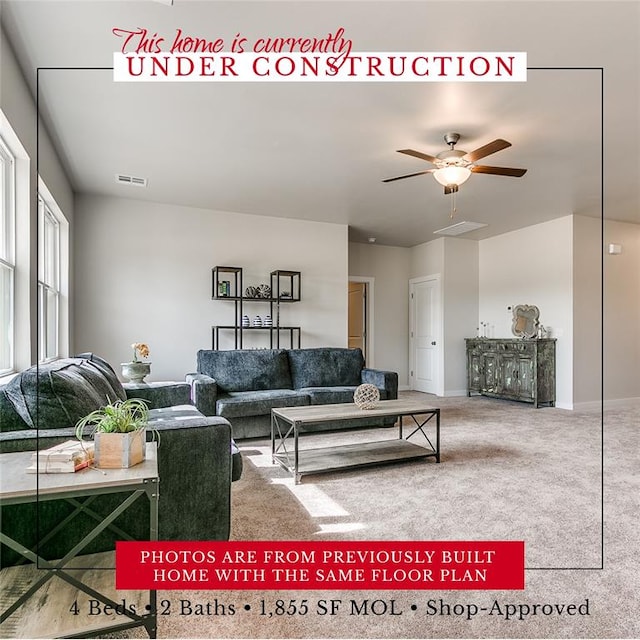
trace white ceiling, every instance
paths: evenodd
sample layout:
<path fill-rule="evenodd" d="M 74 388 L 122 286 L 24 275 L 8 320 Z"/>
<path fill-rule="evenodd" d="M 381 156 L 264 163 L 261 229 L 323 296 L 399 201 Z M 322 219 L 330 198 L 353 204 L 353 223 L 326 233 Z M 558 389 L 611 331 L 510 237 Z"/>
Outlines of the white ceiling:
<path fill-rule="evenodd" d="M 111 29 L 144 27 L 171 40 L 177 28 L 199 37 L 231 39 L 239 31 L 250 40 L 267 36 L 324 36 L 342 26 L 355 51 L 526 51 L 530 69 L 526 83 L 113 83 L 110 70 L 41 70 L 39 106 L 76 191 L 120 196 L 217 210 L 348 224 L 353 242 L 375 237 L 380 245 L 411 246 L 434 239 L 433 231 L 464 219 L 490 225 L 464 236 L 479 239 L 568 214 L 600 216 L 602 168 L 605 176 L 605 217 L 640 223 L 640 4 L 636 1 L 569 1 L 367 2 L 363 1 L 233 2 L 175 0 L 172 7 L 157 1 L 116 1 L 1 0 L 1 19 L 28 81 L 34 89 L 36 67 L 109 67 L 120 44 Z M 430 175 L 384 184 L 381 179 L 431 168 L 429 164 L 394 151 L 409 147 L 434 155 L 447 148 L 442 137 L 448 130 L 462 133 L 458 148 L 468 151 L 501 137 L 514 146 L 482 160 L 483 164 L 528 168 L 524 178 L 473 175 L 459 190 L 455 219 L 450 219 L 450 199 Z M 146 189 L 116 185 L 115 173 L 146 177 L 150 183 Z M 600 71 L 576 68 L 604 67 L 604 92 L 602 100 Z M 604 105 L 604 138 L 600 133 Z"/>

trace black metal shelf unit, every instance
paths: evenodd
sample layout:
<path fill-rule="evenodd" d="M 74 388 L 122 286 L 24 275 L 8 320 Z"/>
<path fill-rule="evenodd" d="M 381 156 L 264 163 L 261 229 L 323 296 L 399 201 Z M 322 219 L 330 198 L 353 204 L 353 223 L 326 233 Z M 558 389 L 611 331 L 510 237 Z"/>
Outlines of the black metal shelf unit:
<path fill-rule="evenodd" d="M 286 326 L 280 325 L 280 304 L 299 302 L 301 298 L 301 271 L 277 270 L 270 272 L 270 297 L 255 297 L 246 295 L 243 283 L 243 267 L 216 266 L 212 270 L 212 300 L 234 301 L 234 325 L 212 325 L 212 348 L 216 350 L 220 349 L 220 331 L 234 331 L 234 349 L 243 349 L 243 335 L 245 331 L 265 331 L 269 333 L 269 348 L 281 348 L 281 333 L 288 334 L 289 348 L 301 347 L 301 328 L 297 326 Z M 269 303 L 272 326 L 242 326 L 243 306 L 246 302 L 257 303 Z"/>

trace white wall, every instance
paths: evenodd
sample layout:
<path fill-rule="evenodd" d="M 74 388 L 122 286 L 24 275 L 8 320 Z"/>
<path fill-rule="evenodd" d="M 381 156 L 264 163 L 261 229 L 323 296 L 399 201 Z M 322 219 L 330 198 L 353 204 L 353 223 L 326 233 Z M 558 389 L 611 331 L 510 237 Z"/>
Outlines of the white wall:
<path fill-rule="evenodd" d="M 504 338 L 513 336 L 511 329 L 512 313 L 511 308 L 519 304 L 536 305 L 540 310 L 540 322 L 551 331 L 551 337 L 556 338 L 556 403 L 558 407 L 573 408 L 573 232 L 572 215 L 480 241 L 479 250 L 479 321 L 489 324 L 489 337 Z"/>
<path fill-rule="evenodd" d="M 213 211 L 100 196 L 78 196 L 76 203 L 76 266 L 75 351 L 92 350 L 116 365 L 131 359 L 130 344 L 137 341 L 149 343 L 151 350 L 152 374 L 148 380 L 182 379 L 186 373 L 195 370 L 197 349 L 211 348 L 211 325 L 233 323 L 233 302 L 211 300 L 212 279 L 210 270 L 217 265 L 244 267 L 245 285 L 269 282 L 269 273 L 277 268 L 302 271 L 302 302 L 283 305 L 281 323 L 302 326 L 302 347 L 347 345 L 347 226 Z M 269 313 L 269 305 L 253 303 L 247 314 L 264 316 Z M 268 346 L 266 332 L 260 346 Z"/>
<path fill-rule="evenodd" d="M 374 367 L 398 372 L 399 387 L 408 388 L 408 287 L 410 250 L 405 248 L 349 243 L 349 276 L 368 277 L 374 279 L 374 323 L 373 350 L 375 358 Z"/>

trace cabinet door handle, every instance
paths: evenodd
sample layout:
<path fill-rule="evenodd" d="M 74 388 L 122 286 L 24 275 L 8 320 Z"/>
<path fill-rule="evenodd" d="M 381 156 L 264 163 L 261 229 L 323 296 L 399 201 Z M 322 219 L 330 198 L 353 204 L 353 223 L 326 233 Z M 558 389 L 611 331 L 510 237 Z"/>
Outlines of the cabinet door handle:
<path fill-rule="evenodd" d="M 432 341 L 431 344 L 432 346 L 436 346 L 436 341 Z"/>

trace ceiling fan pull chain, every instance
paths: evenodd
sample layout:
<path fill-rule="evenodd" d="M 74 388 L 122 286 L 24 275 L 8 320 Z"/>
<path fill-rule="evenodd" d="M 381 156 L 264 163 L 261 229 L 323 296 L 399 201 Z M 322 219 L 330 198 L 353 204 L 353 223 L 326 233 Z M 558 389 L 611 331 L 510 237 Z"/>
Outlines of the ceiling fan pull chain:
<path fill-rule="evenodd" d="M 451 194 L 451 198 L 452 198 L 451 202 L 451 206 L 450 219 L 453 219 L 454 216 L 457 211 L 456 205 L 455 201 L 456 193 L 454 190 Z"/>

